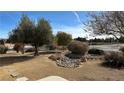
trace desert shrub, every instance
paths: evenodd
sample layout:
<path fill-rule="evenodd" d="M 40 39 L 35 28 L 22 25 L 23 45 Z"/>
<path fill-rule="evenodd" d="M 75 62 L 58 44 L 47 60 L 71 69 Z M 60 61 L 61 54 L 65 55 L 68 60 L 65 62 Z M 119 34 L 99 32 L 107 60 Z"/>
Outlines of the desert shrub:
<path fill-rule="evenodd" d="M 99 49 L 93 48 L 91 49 L 89 49 L 88 54 L 92 54 L 99 55 L 103 55 L 104 53 L 104 51 Z"/>
<path fill-rule="evenodd" d="M 8 49 L 6 46 L 2 45 L 0 45 L 0 54 L 7 54 L 5 53 L 9 50 Z"/>
<path fill-rule="evenodd" d="M 123 52 L 124 54 L 124 46 L 119 49 L 119 50 Z"/>
<path fill-rule="evenodd" d="M 49 49 L 50 50 L 54 50 L 58 48 L 58 46 L 57 45 L 53 43 L 54 44 L 51 44 L 47 46 Z"/>
<path fill-rule="evenodd" d="M 71 42 L 68 46 L 68 50 L 72 52 L 74 54 L 80 54 L 84 55 L 88 50 L 88 45 L 89 44 L 78 41 L 75 41 Z"/>
<path fill-rule="evenodd" d="M 15 50 L 18 54 L 19 51 L 23 53 L 21 54 L 24 54 L 24 45 L 21 43 L 16 43 L 13 48 L 13 50 Z"/>
<path fill-rule="evenodd" d="M 124 67 L 124 56 L 122 52 L 110 52 L 105 54 L 105 59 L 104 57 L 105 61 L 103 64 L 110 67 L 116 68 L 120 68 Z"/>
<path fill-rule="evenodd" d="M 25 52 L 34 52 L 36 50 L 33 48 L 28 48 L 28 50 L 27 48 Z"/>
<path fill-rule="evenodd" d="M 18 52 L 19 52 L 20 44 L 15 44 L 13 48 L 13 50 L 17 51 Z"/>
<path fill-rule="evenodd" d="M 67 46 L 72 40 L 72 36 L 69 34 L 65 32 L 58 32 L 56 36 L 57 38 L 57 44 L 61 46 Z"/>

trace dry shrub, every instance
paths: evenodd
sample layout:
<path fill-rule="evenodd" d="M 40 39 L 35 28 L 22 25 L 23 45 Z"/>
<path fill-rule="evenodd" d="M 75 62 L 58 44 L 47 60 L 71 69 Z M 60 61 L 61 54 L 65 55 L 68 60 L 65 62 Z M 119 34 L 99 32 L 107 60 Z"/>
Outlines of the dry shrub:
<path fill-rule="evenodd" d="M 122 52 L 108 52 L 110 53 L 106 53 L 105 56 L 105 62 L 103 64 L 110 67 L 117 68 L 119 69 L 124 67 L 124 56 Z"/>
<path fill-rule="evenodd" d="M 9 50 L 8 49 L 6 46 L 2 45 L 0 45 L 0 54 L 7 54 L 5 53 Z"/>
<path fill-rule="evenodd" d="M 104 51 L 99 49 L 93 48 L 91 49 L 89 49 L 88 54 L 101 55 L 105 54 L 104 53 Z"/>
<path fill-rule="evenodd" d="M 84 55 L 88 50 L 88 45 L 89 44 L 78 41 L 75 41 L 71 42 L 68 46 L 68 50 L 72 52 L 74 54 L 80 54 Z"/>
<path fill-rule="evenodd" d="M 24 53 L 24 45 L 21 43 L 16 43 L 13 48 L 18 54 L 19 50 L 23 55 Z"/>

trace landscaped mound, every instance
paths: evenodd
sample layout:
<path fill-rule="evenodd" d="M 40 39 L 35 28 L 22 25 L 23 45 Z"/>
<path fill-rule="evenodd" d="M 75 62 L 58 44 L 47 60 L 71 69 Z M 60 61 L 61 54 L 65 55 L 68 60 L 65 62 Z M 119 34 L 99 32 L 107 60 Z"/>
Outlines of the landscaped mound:
<path fill-rule="evenodd" d="M 56 64 L 61 67 L 70 68 L 74 68 L 79 67 L 80 64 L 85 61 L 83 57 L 76 59 L 78 58 L 74 59 L 73 57 L 73 59 L 66 56 L 65 55 L 64 53 L 56 53 L 58 54 L 50 55 L 52 56 L 48 57 L 54 61 L 56 61 Z"/>
<path fill-rule="evenodd" d="M 68 47 L 69 52 L 57 54 L 50 56 L 49 58 L 57 62 L 55 63 L 59 66 L 68 68 L 72 68 L 79 67 L 79 66 L 82 62 L 86 62 L 85 55 L 88 50 L 88 45 L 85 43 L 83 43 L 79 41 L 75 41 L 71 43 L 70 43 Z"/>

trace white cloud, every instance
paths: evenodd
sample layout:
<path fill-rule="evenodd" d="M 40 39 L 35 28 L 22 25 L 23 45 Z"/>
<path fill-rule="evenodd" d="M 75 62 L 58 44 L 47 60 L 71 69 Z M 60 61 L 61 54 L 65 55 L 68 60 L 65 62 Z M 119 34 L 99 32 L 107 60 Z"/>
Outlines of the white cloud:
<path fill-rule="evenodd" d="M 61 31 L 71 34 L 73 38 L 78 37 L 87 37 L 88 33 L 86 32 L 82 29 L 84 27 L 82 25 L 72 26 L 64 26 L 62 25 L 54 29 L 53 27 L 54 34 L 57 34 L 58 31 Z"/>
<path fill-rule="evenodd" d="M 79 25 L 73 26 L 57 25 L 54 29 L 54 25 L 53 28 L 54 34 L 57 34 L 58 31 L 61 31 L 71 34 L 73 38 L 80 37 L 84 37 L 89 38 L 89 33 L 84 30 L 85 27 L 80 18 L 79 14 L 77 12 L 73 12 L 74 16 L 75 14 L 75 18 L 79 23 Z M 56 27 L 57 27 L 57 28 L 56 29 Z"/>
<path fill-rule="evenodd" d="M 103 38 L 114 37 L 110 35 L 109 36 L 107 35 L 97 35 L 93 34 L 93 31 L 89 31 L 87 32 L 82 29 L 83 28 L 84 28 L 86 27 L 81 25 L 71 26 L 57 25 L 57 29 L 56 27 L 54 28 L 53 29 L 53 34 L 55 34 L 56 36 L 57 32 L 61 31 L 64 32 L 71 34 L 73 38 L 80 37 L 86 38 L 89 39 L 99 38 Z"/>

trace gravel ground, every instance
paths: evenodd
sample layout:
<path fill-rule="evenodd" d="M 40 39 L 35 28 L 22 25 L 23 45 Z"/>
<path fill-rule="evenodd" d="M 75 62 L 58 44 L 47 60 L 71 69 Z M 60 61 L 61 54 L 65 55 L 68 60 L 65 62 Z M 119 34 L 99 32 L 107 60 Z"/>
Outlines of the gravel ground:
<path fill-rule="evenodd" d="M 81 81 L 86 81 L 86 80 L 90 81 L 111 80 L 124 80 L 124 72 L 123 68 L 122 70 L 113 69 L 104 67 L 100 65 L 102 61 L 98 60 L 89 60 L 86 62 L 82 63 L 82 65 L 80 67 L 76 68 L 66 68 L 60 67 L 56 65 L 55 61 L 51 61 L 51 60 L 47 58 L 52 54 L 42 54 L 36 57 L 34 57 L 30 54 L 26 53 L 28 54 L 21 55 L 23 54 L 18 54 L 15 52 L 10 51 L 12 52 L 4 55 L 0 55 L 0 80 L 14 80 L 17 78 L 15 77 L 11 77 L 10 74 L 7 69 L 4 69 L 10 67 L 15 70 L 15 71 L 19 73 L 20 77 L 26 77 L 30 79 L 28 80 L 37 80 L 50 76 L 59 76 L 64 78 L 68 80 Z"/>

